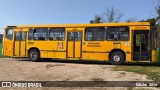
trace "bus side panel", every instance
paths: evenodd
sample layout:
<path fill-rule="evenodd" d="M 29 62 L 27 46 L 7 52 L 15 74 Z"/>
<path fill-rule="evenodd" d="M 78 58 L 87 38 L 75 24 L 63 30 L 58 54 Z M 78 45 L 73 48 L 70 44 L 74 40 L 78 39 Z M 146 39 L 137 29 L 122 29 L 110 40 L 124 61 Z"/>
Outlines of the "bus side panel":
<path fill-rule="evenodd" d="M 108 43 L 105 41 L 87 41 L 83 42 L 84 44 L 82 46 L 82 57 L 83 59 L 87 59 L 102 60 L 109 60 L 109 57 L 108 57 L 110 49 L 112 49 L 113 46 L 112 43 Z"/>
<path fill-rule="evenodd" d="M 12 33 L 12 40 L 7 39 L 6 36 L 6 30 L 4 30 L 3 43 L 3 54 L 2 52 L 3 56 L 6 56 L 13 57 L 13 42 L 14 44 L 13 39 L 14 35 L 13 34 L 13 30 Z"/>
<path fill-rule="evenodd" d="M 109 54 L 111 54 L 110 52 L 113 50 L 120 50 L 124 52 L 126 57 L 126 61 L 131 61 L 131 37 L 132 35 L 130 30 L 130 39 L 126 41 L 118 41 L 110 40 L 112 41 L 107 40 L 103 41 L 85 41 L 81 42 L 83 43 L 82 48 L 82 54 L 83 52 L 82 57 L 83 59 L 87 59 L 102 60 L 109 60 Z M 83 39 L 84 40 L 84 36 Z"/>
<path fill-rule="evenodd" d="M 83 59 L 88 60 L 107 60 L 108 56 L 108 53 L 84 53 L 82 54 L 83 58 Z"/>
<path fill-rule="evenodd" d="M 33 44 L 28 44 L 28 47 L 27 48 L 29 49 L 33 47 L 38 48 L 40 52 L 40 57 L 43 58 L 66 58 L 66 42 L 64 41 L 33 41 L 32 40 Z"/>
<path fill-rule="evenodd" d="M 40 54 L 40 58 L 47 58 L 47 51 L 42 51 L 41 49 Z"/>
<path fill-rule="evenodd" d="M 125 53 L 126 59 L 125 61 L 130 62 L 131 62 L 132 59 L 131 54 L 131 45 L 132 47 L 131 43 L 132 45 L 131 40 L 127 41 L 120 41 L 121 47 L 119 49 L 123 51 Z M 114 48 L 114 47 L 113 46 L 113 48 Z"/>
<path fill-rule="evenodd" d="M 8 56 L 12 57 L 13 55 L 13 41 L 12 41 L 5 39 L 4 43 L 3 44 L 3 49 L 4 53 L 3 54 L 4 56 Z"/>
<path fill-rule="evenodd" d="M 62 58 L 60 59 L 66 58 L 66 52 L 47 52 L 47 56 L 48 54 L 47 58 Z"/>
<path fill-rule="evenodd" d="M 47 43 L 48 45 L 47 41 L 39 41 L 33 40 L 35 41 L 31 40 L 33 41 L 28 41 L 27 46 L 27 51 L 31 48 L 37 48 L 40 52 L 40 58 L 46 58 L 47 56 L 47 51 L 46 50 L 48 46 Z"/>
<path fill-rule="evenodd" d="M 65 40 L 63 41 L 49 41 L 48 43 L 48 47 L 47 49 L 48 53 L 47 51 L 48 58 L 66 58 L 66 41 Z"/>
<path fill-rule="evenodd" d="M 66 58 L 66 52 L 61 52 L 47 51 L 40 51 L 41 58 L 62 58 L 60 59 L 65 58 Z"/>
<path fill-rule="evenodd" d="M 126 54 L 126 62 L 131 62 L 132 58 L 131 59 L 131 54 Z"/>

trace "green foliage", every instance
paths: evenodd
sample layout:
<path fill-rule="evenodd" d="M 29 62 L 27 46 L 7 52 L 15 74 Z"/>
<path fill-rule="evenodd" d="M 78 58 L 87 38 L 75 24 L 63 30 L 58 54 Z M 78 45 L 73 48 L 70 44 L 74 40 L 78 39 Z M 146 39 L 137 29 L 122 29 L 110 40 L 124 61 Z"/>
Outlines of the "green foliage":
<path fill-rule="evenodd" d="M 155 81 L 160 81 L 160 67 L 156 66 L 117 66 L 113 68 L 115 71 L 121 71 L 134 72 L 140 74 L 144 74 L 148 76 L 150 80 L 151 79 Z"/>
<path fill-rule="evenodd" d="M 95 15 L 94 19 L 91 20 L 90 23 L 108 23 L 115 22 L 119 22 L 122 17 L 124 14 L 120 12 L 113 7 L 108 7 L 110 8 L 106 8 L 106 9 L 102 15 L 103 16 Z"/>
<path fill-rule="evenodd" d="M 152 19 L 148 19 L 145 21 L 150 22 L 151 26 L 156 26 L 156 18 L 150 18 Z"/>
<path fill-rule="evenodd" d="M 157 15 L 156 19 L 159 20 L 160 20 L 160 0 L 157 0 L 156 4 L 155 5 Z"/>
<path fill-rule="evenodd" d="M 157 11 L 158 16 L 157 17 L 158 21 L 160 18 L 160 8 L 158 8 Z"/>
<path fill-rule="evenodd" d="M 150 22 L 151 27 L 152 26 L 156 26 L 157 19 L 155 18 L 150 18 L 146 20 L 142 20 L 138 22 Z"/>
<path fill-rule="evenodd" d="M 102 17 L 98 15 L 95 15 L 94 19 L 89 22 L 91 23 L 102 23 Z"/>

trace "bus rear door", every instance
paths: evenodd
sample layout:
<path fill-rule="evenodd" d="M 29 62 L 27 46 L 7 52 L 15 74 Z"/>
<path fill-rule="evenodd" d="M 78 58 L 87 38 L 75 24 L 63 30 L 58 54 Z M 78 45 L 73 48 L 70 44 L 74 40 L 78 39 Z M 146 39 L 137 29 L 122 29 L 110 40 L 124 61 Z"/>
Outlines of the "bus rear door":
<path fill-rule="evenodd" d="M 150 52 L 149 50 L 150 44 L 149 45 L 150 40 L 149 42 L 150 37 L 149 34 L 149 30 L 134 30 L 133 33 L 133 60 L 136 61 L 146 61 L 150 60 Z"/>
<path fill-rule="evenodd" d="M 81 53 L 82 47 L 82 31 L 81 31 L 74 29 L 72 30 L 67 32 L 67 58 L 81 58 L 82 56 L 82 51 Z"/>

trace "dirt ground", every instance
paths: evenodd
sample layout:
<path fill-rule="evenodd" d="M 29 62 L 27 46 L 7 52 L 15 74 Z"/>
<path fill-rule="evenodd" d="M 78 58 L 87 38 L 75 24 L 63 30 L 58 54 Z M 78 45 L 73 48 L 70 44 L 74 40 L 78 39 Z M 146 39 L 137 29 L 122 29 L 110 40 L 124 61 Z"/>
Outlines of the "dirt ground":
<path fill-rule="evenodd" d="M 147 76 L 145 75 L 136 74 L 131 72 L 119 71 L 113 71 L 112 68 L 116 66 L 114 66 L 107 63 L 103 63 L 87 62 L 87 65 L 86 62 L 65 61 L 54 61 L 54 60 L 46 62 L 47 61 L 41 62 L 32 62 L 28 60 L 20 60 L 8 58 L 0 58 L 0 73 L 1 71 L 0 77 L 0 81 L 65 81 L 63 80 L 68 81 L 148 81 Z M 56 87 L 58 88 L 53 87 L 55 88 L 37 88 L 35 89 L 44 90 L 49 90 L 47 89 L 54 90 L 79 90 L 104 90 L 111 90 L 115 89 L 120 90 L 127 90 L 131 88 L 111 88 L 113 87 L 107 88 L 103 87 L 103 88 L 60 88 Z M 16 90 L 20 88 L 18 88 L 9 88 L 12 90 Z M 9 90 L 6 88 L 0 88 L 0 89 L 7 90 Z M 29 90 L 32 88 L 24 88 L 23 89 Z M 20 90 L 22 89 L 21 87 Z"/>

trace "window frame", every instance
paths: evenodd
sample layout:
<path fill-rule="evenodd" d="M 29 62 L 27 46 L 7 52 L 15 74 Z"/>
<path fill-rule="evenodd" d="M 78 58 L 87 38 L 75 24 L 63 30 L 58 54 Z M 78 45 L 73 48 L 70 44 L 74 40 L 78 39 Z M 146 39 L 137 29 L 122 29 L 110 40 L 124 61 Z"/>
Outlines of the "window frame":
<path fill-rule="evenodd" d="M 9 40 L 13 40 L 14 29 L 12 28 L 7 28 L 5 31 L 5 38 Z M 8 35 L 7 37 L 7 32 L 8 30 L 12 30 L 11 39 Z"/>
<path fill-rule="evenodd" d="M 29 41 L 33 40 L 33 30 L 34 32 L 33 28 L 29 28 L 28 31 L 28 35 L 27 40 Z M 32 32 L 32 38 L 30 40 L 29 37 L 30 31 L 29 33 L 30 29 Z"/>
<path fill-rule="evenodd" d="M 35 41 L 48 41 L 49 39 L 49 28 L 45 28 L 41 27 L 43 28 L 32 28 L 33 32 L 33 35 L 32 40 Z M 47 34 L 47 40 L 44 40 L 34 39 L 34 30 L 36 30 L 37 29 L 48 29 Z"/>
<path fill-rule="evenodd" d="M 129 41 L 130 39 L 130 27 L 128 26 L 108 26 L 106 32 L 106 39 L 108 41 Z M 128 31 L 128 39 L 126 40 L 108 40 L 108 37 L 107 37 L 109 34 L 108 35 L 109 32 L 108 28 L 126 28 Z"/>
<path fill-rule="evenodd" d="M 18 31 L 14 32 L 14 41 L 21 41 L 21 32 L 16 32 Z M 17 34 L 19 34 L 19 37 L 17 39 Z"/>
<path fill-rule="evenodd" d="M 101 26 L 103 27 L 86 27 L 85 29 L 84 36 L 84 40 L 87 41 L 105 41 L 106 39 L 106 31 L 105 27 Z M 95 40 L 94 38 L 95 38 L 93 33 L 93 39 L 94 40 L 87 40 L 86 37 L 86 33 L 88 28 L 104 28 L 104 39 L 102 40 Z"/>
<path fill-rule="evenodd" d="M 26 41 L 27 37 L 26 38 L 27 34 L 26 32 L 21 32 L 21 38 L 20 36 L 21 41 Z M 25 38 L 23 40 L 23 35 L 25 35 Z"/>
<path fill-rule="evenodd" d="M 69 31 L 67 34 L 67 41 L 75 41 L 75 35 L 74 37 L 75 31 Z M 71 37 L 71 35 L 69 34 L 73 33 L 73 37 Z M 71 39 L 70 40 L 70 38 L 71 38 Z"/>
<path fill-rule="evenodd" d="M 51 41 L 65 41 L 66 33 L 66 29 L 62 27 L 63 28 L 59 27 L 61 28 L 50 28 L 48 34 L 48 40 Z M 60 31 L 64 30 L 62 31 L 64 31 L 64 39 L 62 40 L 51 40 L 50 37 L 50 31 L 54 29 L 63 29 L 61 30 Z M 58 30 L 54 30 L 57 31 L 58 31 Z"/>
<path fill-rule="evenodd" d="M 82 41 L 82 31 L 75 31 L 74 33 L 74 37 L 75 39 L 73 40 L 78 41 Z M 79 34 L 77 34 L 77 37 L 76 34 L 77 33 L 80 33 L 80 37 L 78 36 Z"/>

